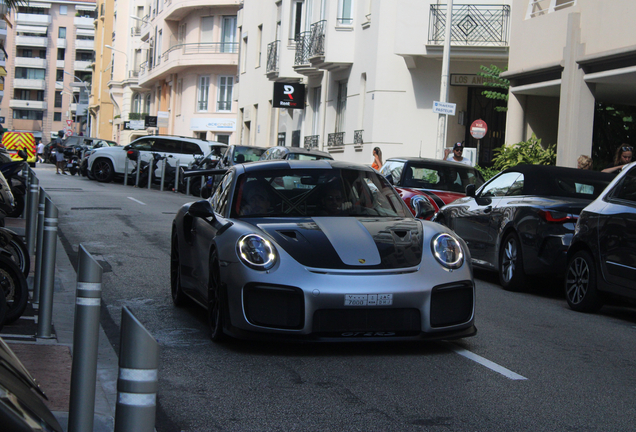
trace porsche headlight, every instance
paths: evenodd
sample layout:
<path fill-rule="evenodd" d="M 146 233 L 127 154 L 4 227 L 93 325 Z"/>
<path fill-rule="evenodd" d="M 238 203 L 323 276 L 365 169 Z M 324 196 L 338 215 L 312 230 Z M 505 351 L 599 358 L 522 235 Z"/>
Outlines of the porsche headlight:
<path fill-rule="evenodd" d="M 444 267 L 450 269 L 458 269 L 463 265 L 464 259 L 464 255 L 462 247 L 459 241 L 453 236 L 447 233 L 440 233 L 433 238 L 431 245 L 432 252 L 437 261 Z"/>
<path fill-rule="evenodd" d="M 256 234 L 248 234 L 240 238 L 237 244 L 237 252 L 242 262 L 249 267 L 258 270 L 267 270 L 273 267 L 276 261 L 277 257 L 276 249 L 272 243 L 266 239 Z"/>

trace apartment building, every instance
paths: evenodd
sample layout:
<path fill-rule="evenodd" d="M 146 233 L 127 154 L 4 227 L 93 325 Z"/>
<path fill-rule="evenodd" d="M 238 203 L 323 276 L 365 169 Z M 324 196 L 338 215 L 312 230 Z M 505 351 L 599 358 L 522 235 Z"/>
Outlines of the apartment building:
<path fill-rule="evenodd" d="M 235 89 L 239 54 L 239 46 L 237 36 L 237 14 L 241 0 L 155 0 L 144 5 L 143 15 L 137 15 L 139 24 L 139 44 L 133 41 L 127 52 L 128 58 L 133 66 L 129 73 L 136 76 L 138 88 L 125 95 L 123 104 L 130 103 L 130 111 L 122 110 L 122 122 L 124 127 L 137 128 L 133 134 L 161 133 L 202 138 L 228 143 L 235 143 L 237 116 Z M 144 117 L 146 112 L 156 124 L 126 121 Z M 119 42 L 120 8 L 119 6 L 115 41 Z M 119 72 L 120 67 L 115 67 L 115 77 Z M 132 14 L 138 13 L 136 9 L 128 12 Z M 130 113 L 140 113 L 131 117 Z"/>
<path fill-rule="evenodd" d="M 7 33 L 7 23 L 4 19 L 0 19 L 0 87 L 0 102 L 1 104 L 4 94 L 4 84 L 5 78 L 7 74 L 6 69 L 6 53 L 5 49 Z M 0 15 L 5 16 L 8 12 L 7 6 L 4 2 L 0 0 Z M 4 119 L 0 117 L 0 125 L 4 127 L 5 123 Z"/>
<path fill-rule="evenodd" d="M 533 132 L 546 143 L 557 143 L 557 165 L 577 167 L 576 160 L 580 154 L 591 155 L 595 106 L 597 102 L 612 104 L 635 105 L 636 94 L 636 34 L 631 27 L 636 20 L 636 2 L 629 0 L 513 0 L 512 8 L 509 70 L 503 76 L 511 80 L 508 117 L 506 133 L 508 143 L 526 140 Z"/>
<path fill-rule="evenodd" d="M 74 0 L 70 1 L 27 2 L 11 12 L 9 19 L 12 25 L 8 28 L 5 45 L 7 74 L 4 85 L 4 92 L 10 97 L 4 97 L 0 105 L 0 116 L 4 117 L 4 127 L 11 130 L 32 132 L 36 138 L 49 142 L 52 132 L 65 129 L 70 133 L 87 132 L 87 109 L 91 81 L 94 43 L 95 0 Z"/>
<path fill-rule="evenodd" d="M 446 3 L 428 0 L 285 0 L 275 1 L 245 0 L 239 15 L 241 54 L 239 73 L 238 117 L 240 140 L 243 144 L 266 146 L 280 145 L 314 147 L 329 151 L 337 159 L 371 164 L 373 147 L 380 147 L 385 157 L 398 156 L 440 157 L 440 146 L 436 145 L 439 114 L 433 111 L 434 102 L 440 100 L 446 17 Z M 495 102 L 482 96 L 484 81 L 479 75 L 481 65 L 506 68 L 508 58 L 510 1 L 486 1 L 455 3 L 452 10 L 449 93 L 448 101 L 456 106 L 455 116 L 448 116 L 447 147 L 458 141 L 465 141 L 468 147 L 479 147 L 479 162 L 486 165 L 491 161 L 492 150 L 505 142 L 505 114 L 494 110 Z M 274 83 L 304 84 L 306 97 L 303 109 L 277 108 L 273 96 Z M 488 134 L 479 142 L 470 136 L 470 124 L 479 118 L 487 122 Z"/>

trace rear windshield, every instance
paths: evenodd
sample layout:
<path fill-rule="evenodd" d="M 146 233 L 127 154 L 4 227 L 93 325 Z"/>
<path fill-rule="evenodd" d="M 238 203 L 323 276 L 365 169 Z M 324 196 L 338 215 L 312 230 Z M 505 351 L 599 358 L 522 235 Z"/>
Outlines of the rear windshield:
<path fill-rule="evenodd" d="M 253 162 L 260 160 L 260 158 L 265 149 L 245 146 L 238 146 L 234 148 L 234 153 L 233 157 L 234 163 L 238 163 Z"/>
<path fill-rule="evenodd" d="M 586 179 L 576 178 L 565 176 L 558 176 L 554 178 L 554 183 L 557 187 L 551 190 L 555 191 L 552 195 L 582 198 L 589 199 L 595 199 L 607 186 L 610 183 L 611 179 L 606 180 Z"/>

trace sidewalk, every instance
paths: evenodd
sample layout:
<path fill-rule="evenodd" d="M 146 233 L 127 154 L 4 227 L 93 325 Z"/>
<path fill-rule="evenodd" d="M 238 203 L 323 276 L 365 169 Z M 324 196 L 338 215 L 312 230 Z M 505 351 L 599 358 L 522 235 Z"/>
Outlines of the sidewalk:
<path fill-rule="evenodd" d="M 56 251 L 56 264 L 52 318 L 52 337 L 44 339 L 35 337 L 37 330 L 37 306 L 31 303 L 32 293 L 25 314 L 13 324 L 5 325 L 0 334 L 38 382 L 49 399 L 47 404 L 66 431 L 67 429 L 70 393 L 75 297 L 77 278 L 75 271 L 59 239 Z M 100 325 L 95 406 L 94 432 L 112 432 L 114 428 L 114 418 L 117 393 L 118 358 Z M 25 234 L 25 219 L 5 218 L 5 226 L 20 235 Z M 35 264 L 35 257 L 31 256 L 31 273 L 28 278 L 29 288 L 33 289 L 33 271 Z"/>

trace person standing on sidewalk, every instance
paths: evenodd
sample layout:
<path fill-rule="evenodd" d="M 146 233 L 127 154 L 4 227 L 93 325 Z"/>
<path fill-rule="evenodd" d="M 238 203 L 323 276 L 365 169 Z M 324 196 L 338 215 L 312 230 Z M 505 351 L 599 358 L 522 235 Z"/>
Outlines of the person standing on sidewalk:
<path fill-rule="evenodd" d="M 55 139 L 52 147 L 56 149 L 56 174 L 60 174 L 60 170 L 62 175 L 67 175 L 65 167 L 66 162 L 64 156 L 64 152 L 65 148 L 62 143 L 62 138 L 64 134 L 63 130 L 58 132 L 58 137 Z"/>
<path fill-rule="evenodd" d="M 40 141 L 37 146 L 37 158 L 39 163 L 43 163 L 44 161 L 43 157 L 44 149 L 44 145 L 42 141 Z"/>
<path fill-rule="evenodd" d="M 379 171 L 381 168 L 383 164 L 382 157 L 382 152 L 380 148 L 376 146 L 373 150 L 373 155 L 374 159 L 372 165 L 371 165 L 375 170 Z"/>
<path fill-rule="evenodd" d="M 464 146 L 462 142 L 456 142 L 454 145 L 452 150 L 453 154 L 450 156 L 450 150 L 446 147 L 444 154 L 444 160 L 462 163 L 472 167 L 470 160 L 467 158 L 463 157 L 463 152 Z"/>

